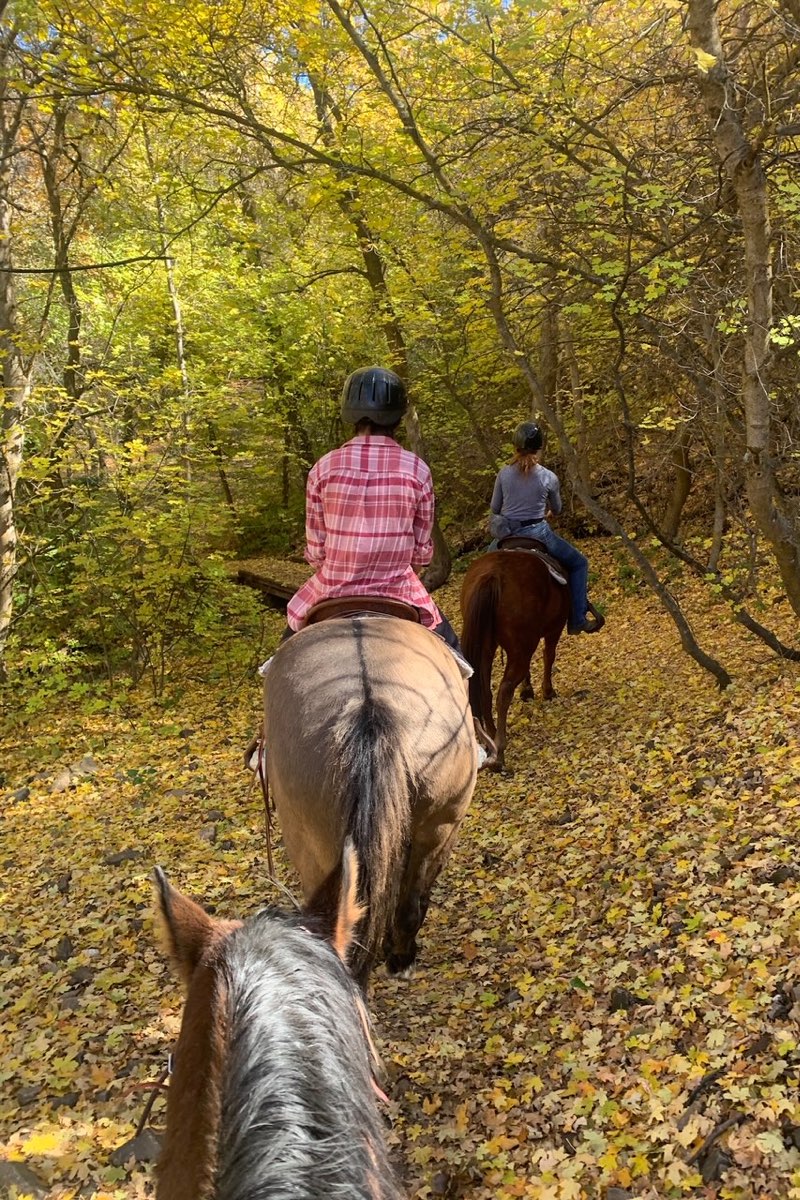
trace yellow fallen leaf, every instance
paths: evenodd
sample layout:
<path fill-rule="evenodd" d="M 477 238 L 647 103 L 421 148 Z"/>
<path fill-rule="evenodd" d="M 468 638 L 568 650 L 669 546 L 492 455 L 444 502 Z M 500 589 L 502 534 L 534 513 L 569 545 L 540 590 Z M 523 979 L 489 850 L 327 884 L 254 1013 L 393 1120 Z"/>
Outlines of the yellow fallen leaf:
<path fill-rule="evenodd" d="M 707 74 L 718 61 L 716 56 L 709 53 L 698 47 L 692 47 L 698 68 L 703 74 Z"/>

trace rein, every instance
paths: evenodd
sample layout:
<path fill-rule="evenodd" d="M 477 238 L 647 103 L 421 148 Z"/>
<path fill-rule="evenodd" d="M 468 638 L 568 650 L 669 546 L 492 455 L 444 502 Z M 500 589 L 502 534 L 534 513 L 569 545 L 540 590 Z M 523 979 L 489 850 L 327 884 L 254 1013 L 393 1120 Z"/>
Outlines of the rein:
<path fill-rule="evenodd" d="M 272 819 L 270 810 L 268 777 L 264 766 L 265 754 L 265 747 L 262 727 L 256 745 L 256 752 L 258 756 L 258 775 L 263 797 L 265 813 L 265 830 L 269 876 L 273 881 L 277 882 L 275 874 L 272 847 Z"/>
<path fill-rule="evenodd" d="M 168 1078 L 173 1074 L 174 1066 L 174 1056 L 171 1051 L 168 1055 L 167 1065 L 162 1071 L 157 1080 L 147 1081 L 137 1085 L 131 1090 L 137 1090 L 150 1087 L 151 1091 L 135 1131 L 134 1138 L 138 1138 L 144 1130 L 155 1102 L 160 1092 L 169 1090 Z"/>

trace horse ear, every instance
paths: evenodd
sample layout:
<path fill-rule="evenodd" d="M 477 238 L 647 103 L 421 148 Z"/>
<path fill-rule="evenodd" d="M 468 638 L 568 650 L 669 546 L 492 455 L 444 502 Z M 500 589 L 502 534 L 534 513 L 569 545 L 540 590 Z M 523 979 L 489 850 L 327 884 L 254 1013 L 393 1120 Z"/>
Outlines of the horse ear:
<path fill-rule="evenodd" d="M 341 879 L 337 906 L 331 939 L 331 943 L 336 952 L 345 964 L 353 941 L 356 927 L 366 912 L 366 907 L 358 901 L 358 859 L 353 841 L 349 837 L 344 844 L 341 868 Z"/>
<path fill-rule="evenodd" d="M 156 915 L 163 941 L 177 971 L 184 984 L 188 985 L 195 969 L 211 940 L 215 930 L 215 922 L 200 905 L 193 901 L 173 887 L 160 867 L 154 869 L 154 879 L 156 887 Z"/>

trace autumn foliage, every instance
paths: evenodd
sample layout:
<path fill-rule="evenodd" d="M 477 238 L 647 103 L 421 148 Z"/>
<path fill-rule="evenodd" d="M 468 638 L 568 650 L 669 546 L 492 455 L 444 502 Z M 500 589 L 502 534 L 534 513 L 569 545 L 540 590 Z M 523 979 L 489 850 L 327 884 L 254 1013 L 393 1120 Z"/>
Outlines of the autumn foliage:
<path fill-rule="evenodd" d="M 672 627 L 649 595 L 631 583 L 618 558 L 591 547 L 609 623 L 601 636 L 564 640 L 556 665 L 556 700 L 512 707 L 507 777 L 482 776 L 456 851 L 440 882 L 424 933 L 419 971 L 411 983 L 376 974 L 371 1004 L 389 1074 L 389 1137 L 411 1197 L 536 1198 L 790 1197 L 800 1193 L 798 877 L 800 704 L 796 666 L 753 651 L 744 631 L 726 626 L 722 641 L 737 680 L 724 694 L 681 652 Z M 127 1197 L 150 1194 L 153 1165 L 110 1158 L 131 1139 L 147 1093 L 140 1086 L 159 1075 L 177 1030 L 182 1002 L 151 922 L 151 869 L 159 862 L 182 888 L 212 901 L 218 915 L 244 915 L 277 895 L 268 887 L 262 805 L 239 763 L 259 708 L 259 682 L 253 675 L 243 682 L 205 685 L 159 705 L 146 690 L 100 712 L 53 707 L 41 715 L 10 714 L 6 729 L 3 840 L 2 1156 L 24 1163 L 53 1195 Z M 701 636 L 719 627 L 725 606 L 715 605 L 698 622 Z M 780 628 L 789 622 L 785 602 L 774 607 Z M 280 879 L 296 887 L 279 850 Z M 673 581 L 685 601 L 696 584 Z M 441 600 L 455 613 L 455 586 Z"/>

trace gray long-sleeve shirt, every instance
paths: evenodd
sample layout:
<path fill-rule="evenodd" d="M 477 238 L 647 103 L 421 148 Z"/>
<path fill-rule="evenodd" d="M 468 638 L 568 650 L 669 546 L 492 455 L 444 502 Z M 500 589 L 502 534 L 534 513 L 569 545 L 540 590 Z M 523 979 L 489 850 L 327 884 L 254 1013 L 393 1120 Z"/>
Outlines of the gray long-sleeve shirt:
<path fill-rule="evenodd" d="M 542 521 L 548 509 L 557 515 L 562 509 L 559 480 L 555 473 L 539 464 L 526 475 L 522 473 L 515 464 L 509 464 L 501 469 L 496 479 L 490 507 L 493 513 L 502 515 L 513 521 Z"/>

